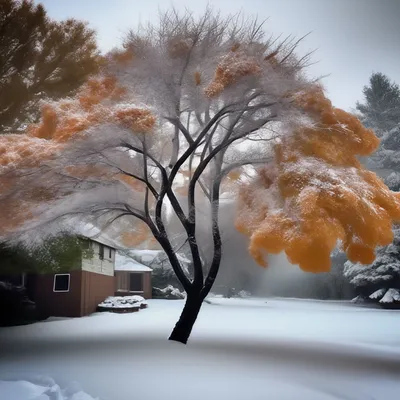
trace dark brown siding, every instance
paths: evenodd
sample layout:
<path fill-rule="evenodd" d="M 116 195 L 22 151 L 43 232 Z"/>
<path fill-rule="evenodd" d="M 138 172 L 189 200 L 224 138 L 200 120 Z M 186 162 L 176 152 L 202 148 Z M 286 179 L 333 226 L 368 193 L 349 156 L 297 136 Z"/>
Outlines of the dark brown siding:
<path fill-rule="evenodd" d="M 144 272 L 143 275 L 143 284 L 144 292 L 143 297 L 147 299 L 151 299 L 152 297 L 152 287 L 151 276 L 151 272 Z"/>
<path fill-rule="evenodd" d="M 129 295 L 136 294 L 140 295 L 149 300 L 152 296 L 151 272 L 132 272 L 118 271 L 114 273 L 116 277 L 115 284 L 115 294 L 123 296 Z M 130 274 L 140 274 L 142 277 L 143 289 L 142 291 L 132 292 L 130 290 Z"/>
<path fill-rule="evenodd" d="M 87 315 L 92 313 L 96 311 L 97 305 L 103 301 L 106 297 L 114 295 L 115 281 L 114 276 L 109 276 L 91 272 L 86 271 L 82 271 L 82 288 L 81 315 Z"/>
<path fill-rule="evenodd" d="M 115 291 L 129 291 L 129 272 L 120 271 L 116 271 L 115 274 L 116 279 L 115 283 L 116 283 Z"/>
<path fill-rule="evenodd" d="M 70 285 L 69 292 L 53 292 L 54 274 L 37 275 L 35 280 L 34 299 L 39 312 L 44 316 L 80 317 L 81 313 L 81 291 L 82 271 L 74 271 L 70 273 Z"/>

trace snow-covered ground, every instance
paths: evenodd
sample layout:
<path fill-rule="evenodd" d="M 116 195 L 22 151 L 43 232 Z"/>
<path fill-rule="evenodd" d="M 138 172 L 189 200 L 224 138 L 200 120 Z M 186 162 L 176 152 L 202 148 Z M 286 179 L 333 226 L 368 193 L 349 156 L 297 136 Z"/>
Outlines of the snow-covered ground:
<path fill-rule="evenodd" d="M 97 314 L 81 319 L 57 319 L 28 326 L 8 328 L 0 330 L 0 380 L 7 381 L 0 384 L 0 399 L 33 400 L 86 400 L 98 398 L 102 400 L 160 399 L 165 400 L 230 399 L 329 400 L 338 399 L 355 400 L 398 399 L 400 391 L 400 312 L 359 307 L 347 303 L 273 299 L 227 299 L 213 298 L 210 304 L 204 304 L 190 341 L 187 347 L 166 340 L 183 307 L 182 300 L 149 300 L 149 308 L 133 314 Z M 32 389 L 27 382 L 36 383 L 38 390 L 34 397 L 9 396 L 16 387 Z"/>

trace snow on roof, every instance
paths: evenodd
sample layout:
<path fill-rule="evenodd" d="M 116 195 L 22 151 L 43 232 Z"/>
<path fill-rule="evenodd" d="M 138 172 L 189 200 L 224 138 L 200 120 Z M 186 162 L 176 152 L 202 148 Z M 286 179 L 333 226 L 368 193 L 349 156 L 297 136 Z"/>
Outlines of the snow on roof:
<path fill-rule="evenodd" d="M 78 235 L 107 246 L 116 249 L 121 248 L 114 241 L 103 232 L 102 233 L 101 229 L 90 223 L 86 222 L 77 221 L 73 221 L 73 225 L 72 230 Z"/>
<path fill-rule="evenodd" d="M 152 269 L 134 260 L 130 257 L 117 252 L 115 258 L 115 271 L 120 271 L 141 272 L 147 272 L 152 271 Z"/>

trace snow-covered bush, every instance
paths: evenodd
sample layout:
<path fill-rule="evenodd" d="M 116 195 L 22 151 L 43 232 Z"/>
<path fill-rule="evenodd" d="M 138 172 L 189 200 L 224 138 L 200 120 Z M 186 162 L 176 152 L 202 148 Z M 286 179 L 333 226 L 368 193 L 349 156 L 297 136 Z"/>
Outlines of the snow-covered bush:
<path fill-rule="evenodd" d="M 185 293 L 176 288 L 171 285 L 168 285 L 168 286 L 162 289 L 155 287 L 153 287 L 153 292 L 152 294 L 154 299 L 169 299 L 167 300 L 184 299 L 185 297 Z"/>
<path fill-rule="evenodd" d="M 99 309 L 107 309 L 130 308 L 144 308 L 148 304 L 142 296 L 134 295 L 132 296 L 111 296 L 107 298 L 102 302 L 98 305 Z"/>
<path fill-rule="evenodd" d="M 236 297 L 242 298 L 246 298 L 251 297 L 251 293 L 248 291 L 242 290 L 237 293 Z"/>

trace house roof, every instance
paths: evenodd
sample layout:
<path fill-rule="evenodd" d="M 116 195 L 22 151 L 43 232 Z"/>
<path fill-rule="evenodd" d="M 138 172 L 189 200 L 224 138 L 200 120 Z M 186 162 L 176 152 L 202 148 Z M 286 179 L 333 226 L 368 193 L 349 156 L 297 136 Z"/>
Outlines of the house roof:
<path fill-rule="evenodd" d="M 81 235 L 86 239 L 88 239 L 95 242 L 102 244 L 111 248 L 115 249 L 117 248 L 114 243 L 102 237 L 92 237 Z"/>
<path fill-rule="evenodd" d="M 89 223 L 79 224 L 78 227 L 75 227 L 75 230 L 80 237 L 88 239 L 101 244 L 105 245 L 114 249 L 118 249 L 120 247 L 115 244 L 113 240 L 103 233 L 100 229 L 93 225 Z"/>
<path fill-rule="evenodd" d="M 134 260 L 130 257 L 117 252 L 115 258 L 115 271 L 119 271 L 140 272 L 150 272 L 153 270 L 152 269 Z"/>

